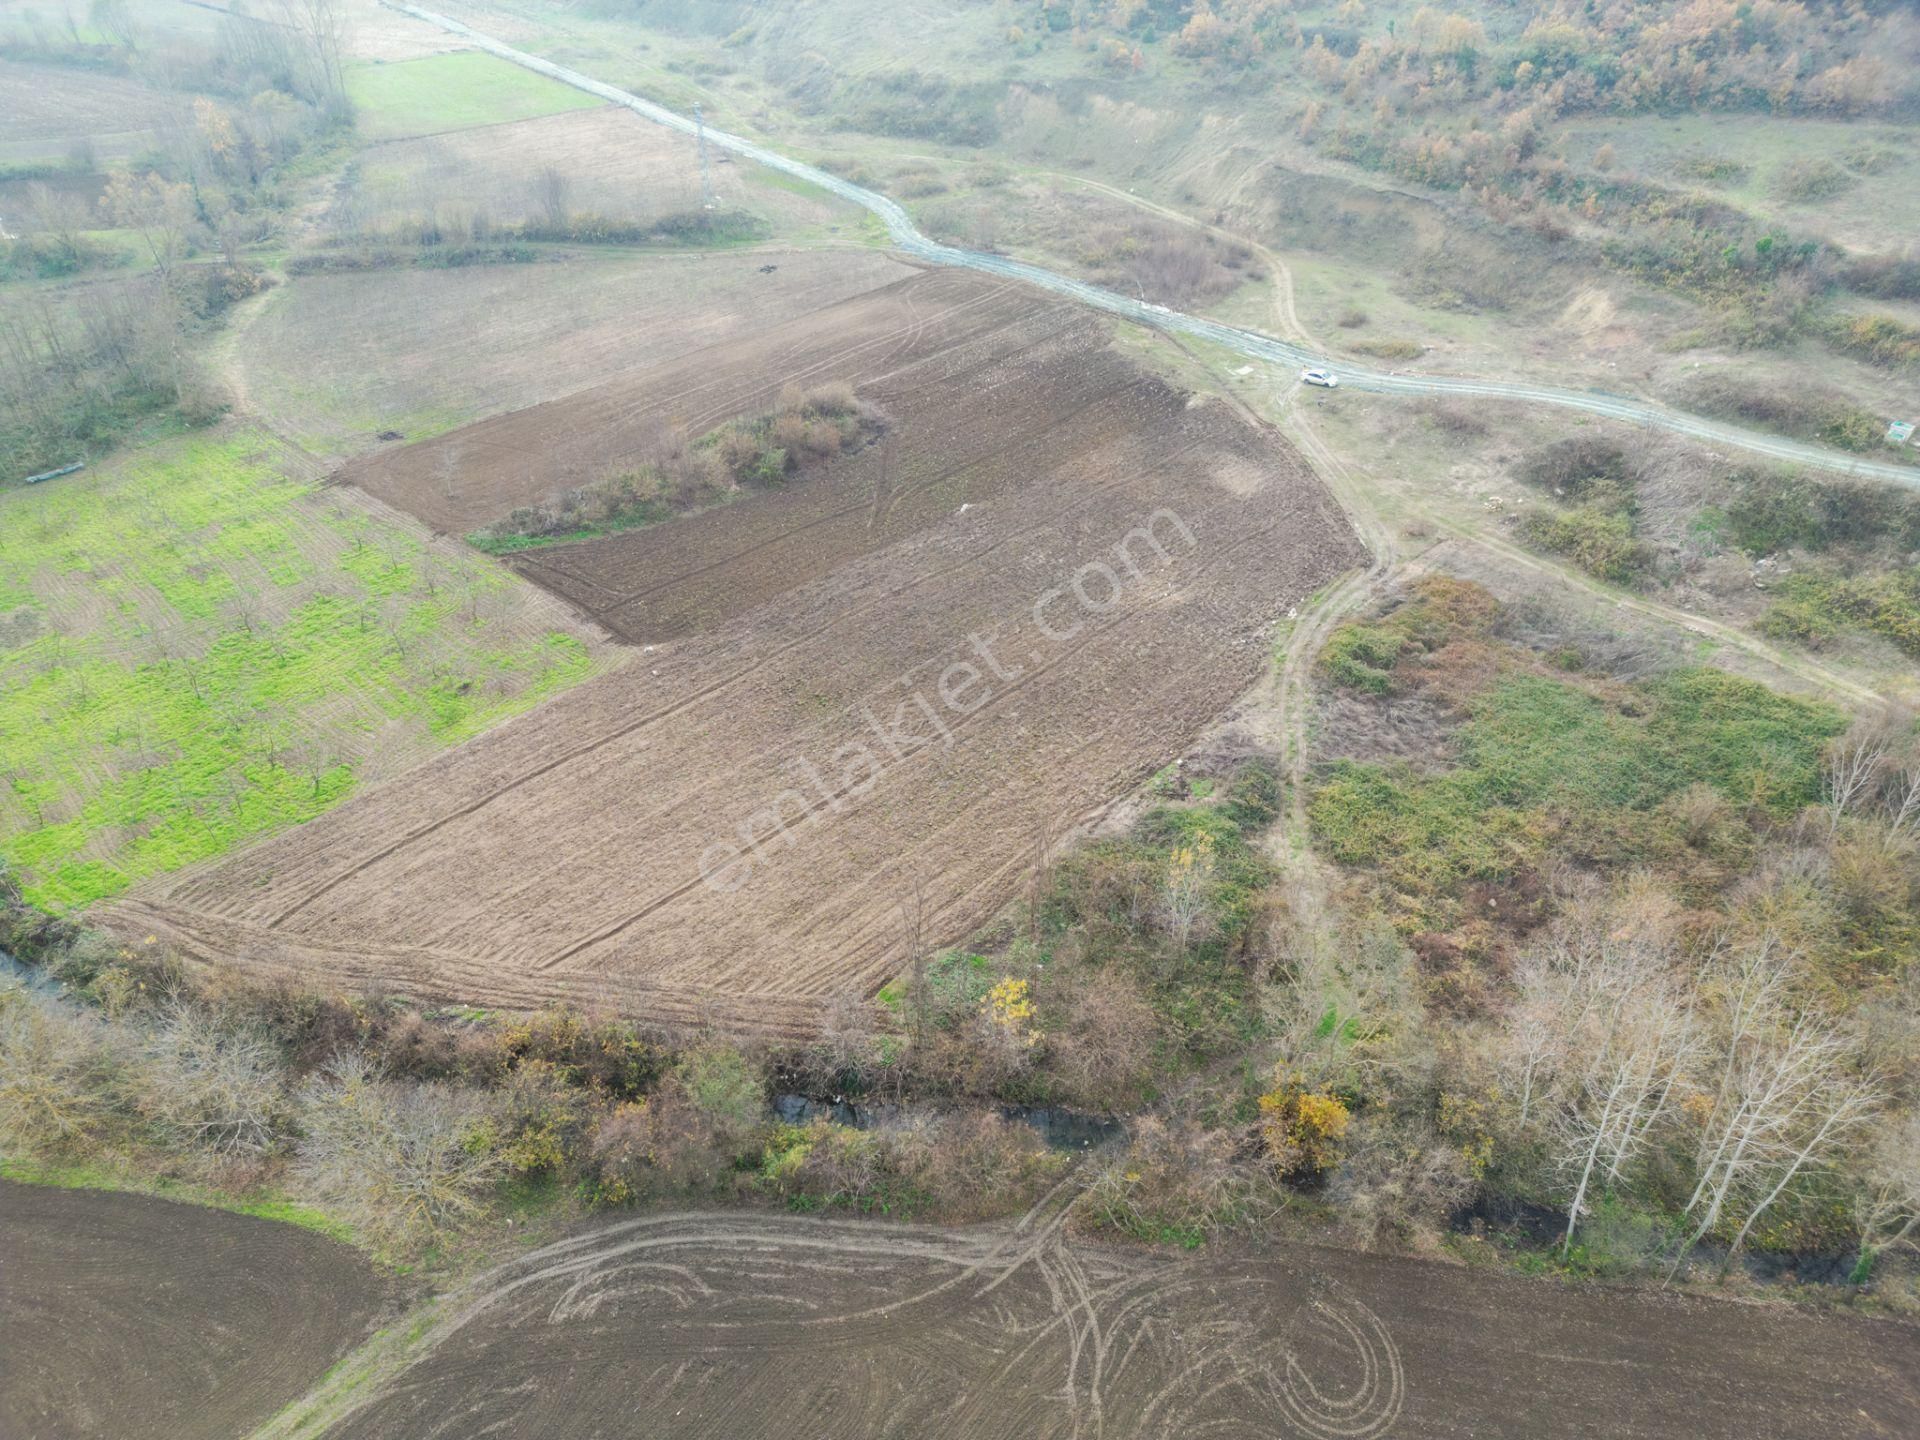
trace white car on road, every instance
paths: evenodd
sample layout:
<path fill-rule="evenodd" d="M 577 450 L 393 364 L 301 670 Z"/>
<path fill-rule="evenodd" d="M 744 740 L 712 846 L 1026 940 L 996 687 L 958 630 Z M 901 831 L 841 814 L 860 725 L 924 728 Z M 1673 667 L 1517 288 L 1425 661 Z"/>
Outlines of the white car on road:
<path fill-rule="evenodd" d="M 1301 377 L 1302 381 L 1309 385 L 1332 389 L 1337 387 L 1338 383 L 1337 377 L 1332 373 L 1324 369 L 1311 368 L 1303 371 Z"/>

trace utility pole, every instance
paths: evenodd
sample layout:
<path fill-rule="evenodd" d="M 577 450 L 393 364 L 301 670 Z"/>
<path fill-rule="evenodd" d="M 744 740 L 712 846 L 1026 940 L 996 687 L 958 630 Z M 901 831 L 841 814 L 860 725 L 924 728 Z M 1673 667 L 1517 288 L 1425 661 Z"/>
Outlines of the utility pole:
<path fill-rule="evenodd" d="M 700 104 L 696 102 L 694 106 L 694 114 L 704 210 L 713 210 L 716 206 L 704 128 L 704 123 Z"/>

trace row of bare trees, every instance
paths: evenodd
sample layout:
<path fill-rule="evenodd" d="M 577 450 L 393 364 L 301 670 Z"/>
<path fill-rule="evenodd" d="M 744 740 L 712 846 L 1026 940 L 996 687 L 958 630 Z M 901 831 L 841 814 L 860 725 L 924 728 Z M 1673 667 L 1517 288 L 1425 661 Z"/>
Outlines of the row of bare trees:
<path fill-rule="evenodd" d="M 1563 1247 L 1570 1247 L 1597 1194 L 1620 1186 L 1651 1147 L 1662 1143 L 1688 1156 L 1696 1182 L 1684 1208 L 1690 1227 L 1674 1263 L 1734 1215 L 1740 1218 L 1728 1250 L 1738 1252 L 1758 1223 L 1801 1177 L 1834 1158 L 1888 1099 L 1853 1038 L 1832 1020 L 1793 1004 L 1794 955 L 1774 936 L 1726 944 L 1698 973 L 1672 935 L 1604 908 L 1570 917 L 1525 957 L 1517 978 L 1520 997 L 1505 1038 L 1505 1073 L 1523 1135 L 1537 1135 L 1551 1156 L 1567 1206 Z"/>
<path fill-rule="evenodd" d="M 298 1187 L 383 1243 L 408 1244 L 439 1233 L 476 1212 L 500 1171 L 500 1159 L 474 1140 L 489 1115 L 490 1097 L 483 1091 L 391 1076 L 359 1050 L 343 1050 L 301 1084 L 292 1084 L 283 1054 L 263 1033 L 184 999 L 164 1003 L 156 1012 L 109 1014 L 82 1009 L 48 993 L 0 989 L 0 1143 L 23 1153 L 81 1156 L 133 1142 L 164 1146 L 178 1166 L 250 1165 L 287 1151 Z"/>
<path fill-rule="evenodd" d="M 1499 1081 L 1511 1105 L 1516 1139 L 1535 1146 L 1565 1207 L 1564 1251 L 1602 1195 L 1628 1190 L 1656 1151 L 1690 1181 L 1669 1274 L 1705 1239 L 1723 1235 L 1730 1263 L 1768 1217 L 1817 1175 L 1844 1162 L 1851 1176 L 1860 1231 L 1868 1248 L 1906 1242 L 1920 1225 L 1920 1151 L 1899 1143 L 1920 1121 L 1899 1081 L 1855 1017 L 1834 1011 L 1803 955 L 1775 930 L 1717 937 L 1703 955 L 1686 942 L 1671 905 L 1643 884 L 1620 896 L 1576 902 L 1515 966 L 1515 998 L 1497 1038 Z"/>

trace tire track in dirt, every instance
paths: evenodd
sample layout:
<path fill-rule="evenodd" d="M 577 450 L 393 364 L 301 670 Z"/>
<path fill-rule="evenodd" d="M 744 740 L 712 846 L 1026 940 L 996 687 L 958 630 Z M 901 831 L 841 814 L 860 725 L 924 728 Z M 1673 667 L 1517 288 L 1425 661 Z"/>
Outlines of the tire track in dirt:
<path fill-rule="evenodd" d="M 667 1440 L 771 1440 L 823 1433 L 845 1440 L 935 1434 L 955 1440 L 1186 1440 L 1190 1437 L 1437 1440 L 1468 1433 L 1501 1440 L 1590 1432 L 1743 1440 L 1764 1433 L 1879 1440 L 1920 1427 L 1920 1381 L 1905 1362 L 1916 1332 L 1902 1323 L 1758 1308 L 1691 1296 L 1556 1286 L 1415 1258 L 1355 1254 L 1308 1245 L 1179 1256 L 1090 1245 L 1070 1233 L 1076 1174 L 1013 1224 L 949 1229 L 811 1217 L 672 1213 L 604 1224 L 496 1267 L 385 1332 L 252 1439 L 425 1440 L 489 1432 L 536 1440 L 636 1430 Z"/>

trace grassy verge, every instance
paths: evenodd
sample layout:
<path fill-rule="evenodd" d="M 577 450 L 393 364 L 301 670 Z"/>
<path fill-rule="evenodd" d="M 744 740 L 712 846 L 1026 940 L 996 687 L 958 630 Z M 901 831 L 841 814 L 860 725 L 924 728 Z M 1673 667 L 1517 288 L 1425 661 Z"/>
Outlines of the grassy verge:
<path fill-rule="evenodd" d="M 242 1196 L 206 1186 L 154 1177 L 99 1162 L 84 1164 L 57 1164 L 16 1157 L 0 1159 L 0 1179 L 20 1184 L 60 1189 L 131 1193 L 200 1206 L 296 1226 L 348 1245 L 363 1244 L 353 1227 L 319 1209 L 274 1195 Z"/>

